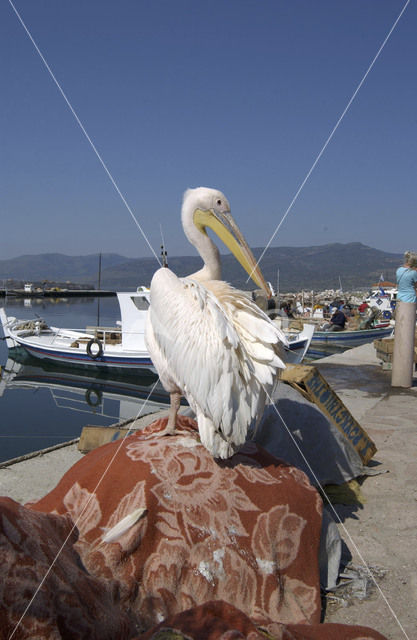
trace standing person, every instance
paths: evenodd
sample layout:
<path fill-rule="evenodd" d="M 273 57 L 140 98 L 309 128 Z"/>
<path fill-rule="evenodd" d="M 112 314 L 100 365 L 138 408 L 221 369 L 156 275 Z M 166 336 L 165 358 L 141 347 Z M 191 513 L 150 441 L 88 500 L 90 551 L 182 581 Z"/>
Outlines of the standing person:
<path fill-rule="evenodd" d="M 396 272 L 398 292 L 397 295 L 397 300 L 415 303 L 417 300 L 416 294 L 417 282 L 417 254 L 407 250 L 404 255 L 404 262 L 403 266 L 399 267 Z"/>
<path fill-rule="evenodd" d="M 398 290 L 395 321 L 394 347 L 392 377 L 391 385 L 395 387 L 404 387 L 408 388 L 412 386 L 414 355 L 414 347 L 416 320 L 416 306 L 417 298 L 416 294 L 417 286 L 417 254 L 407 250 L 404 255 L 404 262 L 403 266 L 398 268 L 396 273 Z"/>

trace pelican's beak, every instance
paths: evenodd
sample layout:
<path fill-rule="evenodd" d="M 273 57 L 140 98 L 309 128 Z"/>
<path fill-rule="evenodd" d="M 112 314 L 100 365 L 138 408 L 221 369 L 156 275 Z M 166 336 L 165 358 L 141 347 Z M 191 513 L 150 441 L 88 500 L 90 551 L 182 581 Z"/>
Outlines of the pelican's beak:
<path fill-rule="evenodd" d="M 198 229 L 204 233 L 207 226 L 213 230 L 216 234 L 229 249 L 248 274 L 251 279 L 264 291 L 269 299 L 271 296 L 271 292 L 253 255 L 243 235 L 229 212 L 219 212 L 211 210 L 206 210 L 196 209 L 194 213 L 194 222 Z"/>

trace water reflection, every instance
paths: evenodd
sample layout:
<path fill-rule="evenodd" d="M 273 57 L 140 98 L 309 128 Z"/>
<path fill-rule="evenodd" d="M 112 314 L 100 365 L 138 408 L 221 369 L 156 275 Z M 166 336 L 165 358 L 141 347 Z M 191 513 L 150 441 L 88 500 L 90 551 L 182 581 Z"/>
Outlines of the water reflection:
<path fill-rule="evenodd" d="M 89 372 L 78 369 L 65 368 L 33 358 L 20 348 L 9 349 L 7 360 L 3 366 L 0 382 L 0 403 L 9 414 L 9 425 L 15 423 L 15 418 L 21 418 L 13 433 L 2 433 L 2 449 L 0 455 L 2 461 L 31 451 L 41 449 L 78 436 L 86 423 L 106 426 L 160 410 L 169 407 L 169 397 L 158 380 L 157 376 L 147 374 L 146 376 L 132 375 L 125 377 L 115 374 L 108 375 L 102 372 Z M 27 442 L 38 441 L 36 446 L 26 447 Z M 26 433 L 26 442 L 21 441 Z"/>
<path fill-rule="evenodd" d="M 94 373 L 78 368 L 62 367 L 36 359 L 17 349 L 8 350 L 5 341 L 0 339 L 0 365 L 2 369 L 0 380 L 0 462 L 79 437 L 83 427 L 89 425 L 108 426 L 117 422 L 159 409 L 168 407 L 169 397 L 158 383 L 149 399 L 147 398 L 157 378 L 148 371 L 145 379 L 139 375 L 124 376 L 119 374 L 100 372 Z M 24 320 L 42 316 L 49 324 L 77 329 L 97 323 L 97 298 L 59 298 L 55 299 L 33 298 L 30 307 L 25 305 L 24 298 L 13 299 L 0 300 L 0 305 L 5 306 L 7 314 Z M 121 318 L 117 298 L 101 298 L 100 303 L 100 320 L 108 326 L 112 326 Z"/>

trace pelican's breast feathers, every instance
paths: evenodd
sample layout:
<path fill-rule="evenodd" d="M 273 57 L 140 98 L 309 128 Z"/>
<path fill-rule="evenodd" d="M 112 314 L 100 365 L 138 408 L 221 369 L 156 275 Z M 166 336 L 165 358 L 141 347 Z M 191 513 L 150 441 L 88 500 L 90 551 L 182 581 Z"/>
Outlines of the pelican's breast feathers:
<path fill-rule="evenodd" d="M 191 278 L 178 278 L 166 267 L 155 272 L 151 287 L 151 302 L 146 332 L 149 351 L 166 389 L 170 391 L 179 391 L 185 396 L 196 414 L 202 443 L 216 456 L 227 457 L 245 441 L 248 429 L 253 420 L 262 413 L 266 395 L 271 394 L 278 369 L 285 367 L 280 355 L 282 343 L 287 344 L 284 335 L 246 295 L 224 282 L 213 280 L 201 283 Z"/>

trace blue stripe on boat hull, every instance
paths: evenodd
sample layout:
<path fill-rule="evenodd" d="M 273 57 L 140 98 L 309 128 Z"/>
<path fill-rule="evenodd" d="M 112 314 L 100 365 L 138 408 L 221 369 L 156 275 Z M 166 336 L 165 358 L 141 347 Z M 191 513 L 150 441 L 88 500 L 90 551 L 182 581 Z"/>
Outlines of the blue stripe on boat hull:
<path fill-rule="evenodd" d="M 49 351 L 45 349 L 41 349 L 24 344 L 20 345 L 26 349 L 29 353 L 35 357 L 43 359 L 48 359 L 67 364 L 75 364 L 96 367 L 120 367 L 127 368 L 150 367 L 154 365 L 149 357 L 130 358 L 123 357 L 109 357 L 105 356 L 95 359 L 90 358 L 87 354 L 69 354 L 65 352 L 53 351 Z"/>
<path fill-rule="evenodd" d="M 392 327 L 388 327 L 385 329 L 381 329 L 371 330 L 364 332 L 361 331 L 356 334 L 356 332 L 346 332 L 342 331 L 338 332 L 316 332 L 312 338 L 312 345 L 324 344 L 345 345 L 359 346 L 375 339 L 389 336 L 392 332 Z"/>

